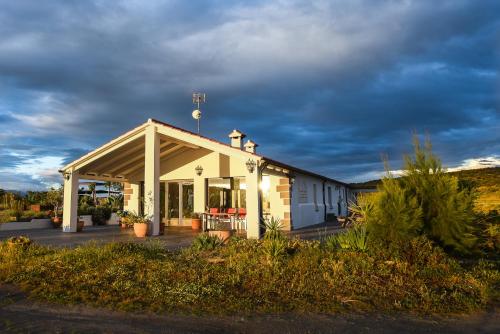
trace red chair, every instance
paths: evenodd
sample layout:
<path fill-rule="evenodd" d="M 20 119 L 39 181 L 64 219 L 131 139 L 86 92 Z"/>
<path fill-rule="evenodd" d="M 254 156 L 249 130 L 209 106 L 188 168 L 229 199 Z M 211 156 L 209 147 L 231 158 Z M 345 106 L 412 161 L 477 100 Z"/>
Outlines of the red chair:
<path fill-rule="evenodd" d="M 215 213 L 219 213 L 219 208 L 210 208 L 209 211 L 209 213 L 213 214 Z"/>
<path fill-rule="evenodd" d="M 240 208 L 238 209 L 239 211 L 239 216 L 243 216 L 242 217 L 246 216 L 246 208 Z"/>
<path fill-rule="evenodd" d="M 236 213 L 236 208 L 228 208 L 227 211 L 228 214 L 236 214 L 237 212 Z"/>

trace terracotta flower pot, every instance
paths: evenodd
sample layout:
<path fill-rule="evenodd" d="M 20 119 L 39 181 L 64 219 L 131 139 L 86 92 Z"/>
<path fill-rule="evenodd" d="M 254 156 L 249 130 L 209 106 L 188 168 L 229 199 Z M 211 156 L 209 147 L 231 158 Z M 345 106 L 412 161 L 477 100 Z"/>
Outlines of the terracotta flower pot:
<path fill-rule="evenodd" d="M 233 235 L 234 231 L 232 230 L 211 230 L 208 232 L 210 236 L 216 236 L 220 239 L 225 243 L 227 243 L 230 237 Z"/>
<path fill-rule="evenodd" d="M 84 225 L 84 221 L 82 220 L 78 220 L 77 225 L 77 232 L 82 232 Z"/>
<path fill-rule="evenodd" d="M 141 238 L 146 237 L 148 229 L 148 225 L 150 224 L 142 223 L 135 223 L 134 226 L 134 232 L 137 237 Z"/>
<path fill-rule="evenodd" d="M 199 218 L 193 218 L 191 219 L 192 225 L 192 229 L 195 230 L 200 230 L 202 226 L 201 227 L 202 222 L 201 224 L 201 219 Z"/>
<path fill-rule="evenodd" d="M 62 223 L 62 219 L 60 217 L 54 216 L 56 217 L 52 217 L 51 221 L 54 228 L 57 228 L 61 227 Z"/>

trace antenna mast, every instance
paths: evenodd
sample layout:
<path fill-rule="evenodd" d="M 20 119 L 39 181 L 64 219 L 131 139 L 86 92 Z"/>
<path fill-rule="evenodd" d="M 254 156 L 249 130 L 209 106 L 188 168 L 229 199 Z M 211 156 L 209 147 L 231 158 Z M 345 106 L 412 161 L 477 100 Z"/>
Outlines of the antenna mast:
<path fill-rule="evenodd" d="M 199 135 L 200 131 L 200 123 L 201 115 L 200 104 L 205 102 L 206 100 L 206 94 L 204 93 L 193 93 L 192 97 L 193 103 L 198 107 L 192 113 L 192 115 L 193 119 L 197 120 L 197 132 Z"/>

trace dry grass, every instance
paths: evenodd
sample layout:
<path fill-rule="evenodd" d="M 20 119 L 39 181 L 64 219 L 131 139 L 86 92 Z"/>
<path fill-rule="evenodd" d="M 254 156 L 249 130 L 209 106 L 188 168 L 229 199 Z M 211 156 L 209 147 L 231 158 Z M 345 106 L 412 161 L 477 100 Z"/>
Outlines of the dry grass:
<path fill-rule="evenodd" d="M 497 300 L 499 287 L 500 275 L 494 264 L 482 262 L 466 270 L 455 261 L 423 239 L 415 239 L 395 257 L 375 248 L 367 252 L 344 251 L 322 247 L 319 242 L 287 241 L 285 253 L 271 261 L 265 243 L 273 242 L 234 239 L 229 244 L 210 251 L 190 249 L 171 253 L 155 243 L 144 245 L 117 243 L 100 246 L 91 244 L 74 249 L 58 249 L 33 245 L 27 248 L 0 246 L 0 282 L 15 283 L 36 298 L 62 303 L 81 303 L 124 310 L 173 311 L 178 312 L 228 314 L 261 312 L 334 312 L 355 310 L 404 311 L 423 313 L 443 313 L 470 312 L 480 309 Z"/>

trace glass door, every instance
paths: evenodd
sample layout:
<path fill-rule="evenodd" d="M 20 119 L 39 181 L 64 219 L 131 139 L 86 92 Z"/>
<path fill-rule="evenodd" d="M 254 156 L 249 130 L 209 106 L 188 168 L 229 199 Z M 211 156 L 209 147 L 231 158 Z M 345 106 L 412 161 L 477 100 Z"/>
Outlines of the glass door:
<path fill-rule="evenodd" d="M 182 181 L 180 182 L 168 182 L 167 185 L 167 223 L 171 226 L 190 226 L 191 222 L 191 218 L 194 210 L 194 187 L 192 181 Z"/>
<path fill-rule="evenodd" d="M 182 225 L 191 225 L 191 220 L 194 209 L 194 187 L 192 182 L 184 182 L 181 187 L 182 191 L 182 199 L 181 203 L 182 207 Z"/>
<path fill-rule="evenodd" d="M 179 225 L 179 209 L 180 203 L 179 190 L 179 184 L 176 182 L 167 182 L 167 189 L 168 194 L 167 198 L 168 200 L 167 209 L 167 221 L 168 225 Z"/>

